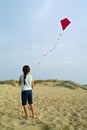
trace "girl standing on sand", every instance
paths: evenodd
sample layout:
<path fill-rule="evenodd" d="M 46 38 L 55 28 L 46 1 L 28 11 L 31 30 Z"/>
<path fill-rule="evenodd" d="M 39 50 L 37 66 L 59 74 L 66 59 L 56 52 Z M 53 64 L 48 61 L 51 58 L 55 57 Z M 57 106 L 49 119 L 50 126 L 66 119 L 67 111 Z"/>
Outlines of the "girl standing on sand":
<path fill-rule="evenodd" d="M 35 118 L 35 111 L 33 103 L 32 94 L 32 90 L 34 87 L 34 80 L 31 74 L 30 73 L 30 67 L 27 65 L 23 66 L 23 70 L 22 68 L 23 74 L 20 76 L 19 81 L 19 85 L 21 85 L 21 95 L 22 103 L 24 110 L 26 118 L 27 119 L 29 119 L 29 115 L 28 104 L 30 105 L 30 108 L 32 112 L 32 117 Z"/>

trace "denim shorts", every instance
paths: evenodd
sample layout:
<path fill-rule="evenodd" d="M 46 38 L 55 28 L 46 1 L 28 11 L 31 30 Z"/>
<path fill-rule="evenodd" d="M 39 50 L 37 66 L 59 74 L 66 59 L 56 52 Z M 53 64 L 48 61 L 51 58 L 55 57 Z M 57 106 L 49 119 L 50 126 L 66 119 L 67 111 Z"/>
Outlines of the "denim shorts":
<path fill-rule="evenodd" d="M 22 91 L 21 96 L 22 101 L 22 105 L 27 105 L 27 102 L 29 104 L 33 104 L 32 95 L 32 90 L 25 90 L 27 91 Z"/>

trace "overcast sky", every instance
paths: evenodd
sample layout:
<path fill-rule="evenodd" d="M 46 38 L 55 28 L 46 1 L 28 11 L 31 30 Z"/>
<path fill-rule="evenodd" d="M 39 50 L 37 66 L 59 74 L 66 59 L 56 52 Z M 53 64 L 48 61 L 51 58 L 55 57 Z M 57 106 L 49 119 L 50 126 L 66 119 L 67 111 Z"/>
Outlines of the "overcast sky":
<path fill-rule="evenodd" d="M 85 0 L 0 0 L 0 80 L 14 79 L 18 79 L 21 73 L 22 66 L 26 64 L 30 65 L 31 69 L 31 74 L 33 75 L 35 79 L 55 79 L 70 80 L 81 83 L 87 83 L 87 1 Z M 64 18 L 68 18 L 71 22 L 71 24 L 63 31 L 60 24 L 60 20 Z M 54 45 L 57 41 L 57 44 L 54 51 L 50 52 L 51 49 L 53 49 Z M 61 37 L 58 35 L 61 34 Z M 46 56 L 43 55 L 46 54 Z"/>

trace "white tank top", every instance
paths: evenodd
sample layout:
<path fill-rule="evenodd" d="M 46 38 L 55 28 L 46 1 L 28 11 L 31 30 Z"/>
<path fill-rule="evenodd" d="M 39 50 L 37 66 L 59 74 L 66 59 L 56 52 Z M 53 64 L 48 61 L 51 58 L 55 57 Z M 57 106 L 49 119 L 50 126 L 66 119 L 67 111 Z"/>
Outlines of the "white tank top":
<path fill-rule="evenodd" d="M 25 82 L 25 86 L 24 83 L 24 74 L 23 74 L 19 77 L 21 77 L 22 85 L 21 86 L 21 90 L 24 91 L 28 90 L 32 90 L 32 82 L 33 78 L 31 74 L 27 74 L 26 77 Z"/>

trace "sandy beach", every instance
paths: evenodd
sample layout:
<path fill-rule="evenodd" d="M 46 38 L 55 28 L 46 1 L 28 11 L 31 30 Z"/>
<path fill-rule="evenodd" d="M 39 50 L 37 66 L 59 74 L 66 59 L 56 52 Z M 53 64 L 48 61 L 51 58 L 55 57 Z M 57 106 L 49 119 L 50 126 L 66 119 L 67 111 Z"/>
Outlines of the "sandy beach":
<path fill-rule="evenodd" d="M 21 90 L 20 86 L 16 85 L 14 86 L 7 84 L 0 84 L 0 130 L 44 130 L 87 130 L 87 90 L 85 90 L 79 87 L 77 87 L 74 89 L 63 87 L 57 85 L 56 86 L 54 82 L 45 82 L 43 83 L 38 83 L 36 84 L 34 89 L 33 90 L 33 98 L 36 111 L 37 118 L 35 119 L 32 118 L 31 112 L 29 109 L 30 113 L 30 117 L 28 121 L 27 119 L 26 121 L 23 109 L 21 103 Z"/>

